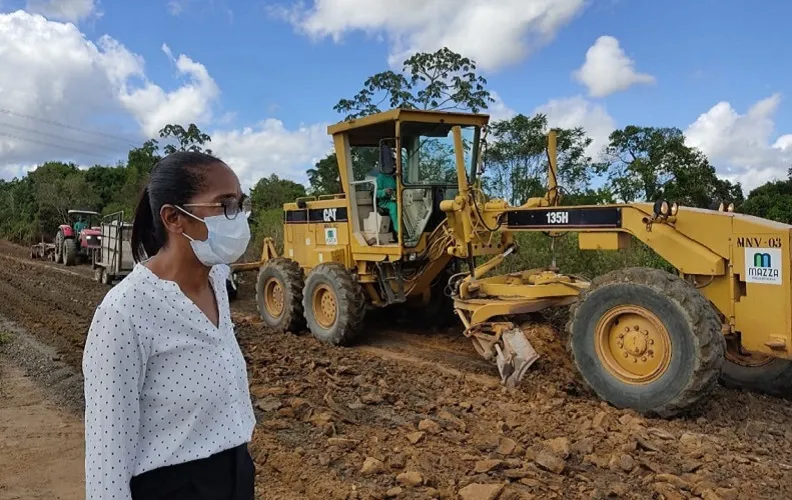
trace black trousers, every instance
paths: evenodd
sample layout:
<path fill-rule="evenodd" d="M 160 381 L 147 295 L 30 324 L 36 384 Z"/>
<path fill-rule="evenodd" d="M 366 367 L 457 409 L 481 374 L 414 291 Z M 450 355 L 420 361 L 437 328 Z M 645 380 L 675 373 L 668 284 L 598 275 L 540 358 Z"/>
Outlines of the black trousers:
<path fill-rule="evenodd" d="M 237 447 L 226 450 L 206 458 L 175 465 L 158 468 L 133 477 L 129 483 L 133 500 L 254 500 L 254 485 L 255 467 L 246 443 Z"/>

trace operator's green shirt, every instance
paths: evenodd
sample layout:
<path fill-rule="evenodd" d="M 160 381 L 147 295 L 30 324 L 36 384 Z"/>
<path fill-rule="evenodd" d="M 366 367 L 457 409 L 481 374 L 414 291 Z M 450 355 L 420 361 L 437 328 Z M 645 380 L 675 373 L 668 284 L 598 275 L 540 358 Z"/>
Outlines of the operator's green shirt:
<path fill-rule="evenodd" d="M 396 188 L 396 182 L 394 176 L 382 173 L 378 173 L 376 177 L 377 187 L 376 198 L 378 207 L 386 209 L 393 223 L 393 227 L 394 231 L 398 232 L 398 206 L 395 200 Z M 384 191 L 389 188 L 393 191 L 392 197 L 387 195 Z"/>

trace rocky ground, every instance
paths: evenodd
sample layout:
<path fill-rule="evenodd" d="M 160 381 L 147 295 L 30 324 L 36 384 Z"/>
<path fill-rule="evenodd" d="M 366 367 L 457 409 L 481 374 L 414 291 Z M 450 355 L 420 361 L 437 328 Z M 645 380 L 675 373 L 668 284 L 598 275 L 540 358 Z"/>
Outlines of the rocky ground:
<path fill-rule="evenodd" d="M 309 335 L 276 334 L 263 328 L 257 320 L 250 282 L 246 282 L 234 307 L 239 339 L 248 362 L 251 387 L 259 419 L 252 449 L 258 468 L 258 497 L 275 499 L 434 498 L 490 499 L 543 498 L 729 499 L 792 498 L 792 405 L 788 401 L 721 388 L 692 416 L 670 420 L 652 419 L 609 407 L 587 392 L 574 374 L 554 328 L 537 318 L 527 318 L 524 326 L 541 356 L 517 390 L 499 386 L 496 369 L 480 359 L 458 330 L 430 331 L 420 325 L 396 322 L 409 314 L 372 318 L 356 347 L 334 348 L 318 343 Z M 78 370 L 85 333 L 95 306 L 107 289 L 91 281 L 89 269 L 63 267 L 27 261 L 24 250 L 0 244 L 0 315 L 12 320 L 30 336 L 52 348 L 52 363 Z M 20 358 L 20 349 L 4 350 L 8 363 L 31 366 Z M 60 388 L 60 393 L 79 407 L 79 393 Z M 80 378 L 64 376 L 74 386 Z"/>

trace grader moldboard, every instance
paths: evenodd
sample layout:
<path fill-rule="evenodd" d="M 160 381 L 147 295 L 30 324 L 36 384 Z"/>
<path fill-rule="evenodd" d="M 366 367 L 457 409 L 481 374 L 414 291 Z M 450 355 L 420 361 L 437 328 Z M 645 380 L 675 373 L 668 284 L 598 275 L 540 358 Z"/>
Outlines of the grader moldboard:
<path fill-rule="evenodd" d="M 397 109 L 329 126 L 338 160 L 343 194 L 303 198 L 284 205 L 284 256 L 278 256 L 270 238 L 265 240 L 261 262 L 247 265 L 258 269 L 257 304 L 264 323 L 278 330 L 297 332 L 307 326 L 316 338 L 334 345 L 347 345 L 361 329 L 367 309 L 411 301 L 429 306 L 447 289 L 455 311 L 479 354 L 496 364 L 505 385 L 514 386 L 538 356 L 522 332 L 507 318 L 552 307 L 571 306 L 568 348 L 580 375 L 598 396 L 616 406 L 666 418 L 684 411 L 704 398 L 720 378 L 730 384 L 776 394 L 787 394 L 792 382 L 792 298 L 790 292 L 790 226 L 733 212 L 733 207 L 707 210 L 682 207 L 668 201 L 588 206 L 563 206 L 556 180 L 555 133 L 548 134 L 549 187 L 546 195 L 515 207 L 502 200 L 487 200 L 481 190 L 482 148 L 486 142 L 487 115 Z M 591 281 L 560 273 L 554 265 L 498 276 L 486 276 L 517 249 L 513 233 L 520 231 L 544 232 L 550 236 L 576 231 L 581 249 L 622 250 L 637 238 L 675 267 L 679 274 L 646 268 L 630 268 L 612 272 Z M 351 152 L 356 147 L 380 148 L 377 175 L 355 180 Z M 380 189 L 382 174 L 395 176 L 395 192 Z M 437 175 L 438 153 L 456 175 Z M 396 201 L 397 213 L 388 212 L 386 201 Z M 466 262 L 471 272 L 459 272 L 459 262 Z M 478 266 L 475 257 L 489 256 Z"/>

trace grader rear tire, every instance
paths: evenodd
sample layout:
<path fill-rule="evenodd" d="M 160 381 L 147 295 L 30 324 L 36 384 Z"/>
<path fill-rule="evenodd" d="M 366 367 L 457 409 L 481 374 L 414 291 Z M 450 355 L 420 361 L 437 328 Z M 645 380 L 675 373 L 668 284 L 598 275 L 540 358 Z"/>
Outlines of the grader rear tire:
<path fill-rule="evenodd" d="M 742 352 L 737 345 L 729 344 L 725 356 L 721 382 L 724 386 L 732 388 L 745 389 L 778 397 L 792 397 L 792 362 L 784 359 L 771 357 L 765 355 Z"/>
<path fill-rule="evenodd" d="M 305 323 L 303 315 L 302 296 L 304 281 L 304 273 L 298 264 L 290 259 L 281 257 L 270 260 L 263 265 L 259 272 L 256 285 L 256 297 L 257 307 L 261 318 L 267 326 L 279 332 L 287 332 L 297 333 L 303 330 Z"/>
<path fill-rule="evenodd" d="M 628 407 L 647 415 L 655 415 L 666 418 L 685 412 L 705 398 L 716 385 L 722 369 L 725 345 L 718 316 L 710 304 L 691 284 L 676 276 L 656 269 L 633 268 L 613 272 L 596 279 L 573 307 L 567 329 L 569 333 L 569 350 L 582 377 L 599 397 L 618 407 Z"/>
<path fill-rule="evenodd" d="M 362 287 L 342 265 L 335 263 L 325 263 L 314 267 L 307 277 L 303 293 L 303 306 L 308 326 L 314 337 L 323 342 L 338 346 L 348 345 L 360 330 L 365 316 L 366 306 L 365 296 Z"/>

